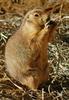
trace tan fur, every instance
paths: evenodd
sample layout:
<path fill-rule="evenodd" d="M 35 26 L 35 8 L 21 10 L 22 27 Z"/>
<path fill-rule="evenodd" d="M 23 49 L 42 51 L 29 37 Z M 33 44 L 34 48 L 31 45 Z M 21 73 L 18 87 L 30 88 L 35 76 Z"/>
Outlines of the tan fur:
<path fill-rule="evenodd" d="M 11 76 L 17 80 L 21 82 L 21 83 L 26 85 L 32 89 L 37 89 L 40 83 L 41 84 L 43 82 L 48 80 L 48 53 L 47 55 L 48 42 L 50 42 L 51 37 L 52 39 L 52 34 L 55 29 L 55 27 L 50 25 L 50 27 L 47 26 L 49 25 L 45 25 L 47 17 L 48 17 L 48 14 L 45 13 L 44 10 L 40 9 L 35 9 L 33 10 L 28 12 L 24 19 L 20 28 L 8 41 L 6 47 L 5 53 L 6 63 L 7 67 L 6 68 L 10 75 Z M 35 16 L 35 14 L 38 14 L 38 16 Z M 44 28 L 43 26 L 44 24 Z"/>

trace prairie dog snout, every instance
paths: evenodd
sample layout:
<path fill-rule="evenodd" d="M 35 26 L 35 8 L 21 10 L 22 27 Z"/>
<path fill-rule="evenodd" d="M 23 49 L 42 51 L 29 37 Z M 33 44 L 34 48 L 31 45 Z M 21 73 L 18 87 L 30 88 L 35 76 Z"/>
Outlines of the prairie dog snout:
<path fill-rule="evenodd" d="M 11 36 L 6 45 L 5 54 L 5 56 L 6 68 L 10 75 L 11 76 L 15 79 L 19 81 L 23 84 L 26 85 L 32 89 L 37 89 L 39 85 L 40 84 L 48 79 L 48 52 L 47 54 L 48 42 L 50 42 L 51 41 L 53 32 L 55 31 L 55 26 L 54 24 L 52 28 L 52 25 L 53 23 L 48 23 L 48 25 L 50 24 L 50 27 L 45 26 L 45 23 L 49 20 L 48 16 L 49 15 L 45 13 L 44 10 L 40 9 L 35 9 L 30 11 L 29 11 L 24 18 L 22 22 L 21 27 L 17 30 L 13 36 Z"/>

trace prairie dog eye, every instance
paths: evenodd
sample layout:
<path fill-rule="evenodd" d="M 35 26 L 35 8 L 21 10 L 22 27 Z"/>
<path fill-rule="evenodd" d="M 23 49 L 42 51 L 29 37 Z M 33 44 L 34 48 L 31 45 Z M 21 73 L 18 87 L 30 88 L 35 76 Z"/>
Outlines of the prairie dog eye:
<path fill-rule="evenodd" d="M 35 17 L 39 17 L 40 15 L 37 13 L 34 14 Z"/>

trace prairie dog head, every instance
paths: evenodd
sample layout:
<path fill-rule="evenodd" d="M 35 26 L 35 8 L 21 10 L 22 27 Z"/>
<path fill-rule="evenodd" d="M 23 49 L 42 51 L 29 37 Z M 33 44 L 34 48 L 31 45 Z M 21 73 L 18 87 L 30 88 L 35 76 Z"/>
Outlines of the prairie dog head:
<path fill-rule="evenodd" d="M 44 9 L 38 8 L 37 9 L 34 9 L 30 11 L 25 16 L 23 20 L 23 22 L 21 26 L 21 29 L 23 32 L 22 32 L 24 36 L 28 37 L 28 40 L 29 38 L 32 38 L 43 29 L 46 27 L 47 27 L 48 30 L 52 30 L 54 25 L 55 26 L 53 21 L 51 21 L 51 19 L 50 19 L 50 13 L 47 12 L 46 13 Z M 49 28 L 47 26 L 49 26 Z M 51 28 L 51 29 L 50 29 Z"/>
<path fill-rule="evenodd" d="M 26 14 L 26 15 L 24 19 L 24 23 L 28 22 L 38 26 L 42 26 L 44 24 L 43 21 L 42 14 L 43 16 L 43 9 L 34 9 L 30 11 Z"/>
<path fill-rule="evenodd" d="M 43 9 L 40 9 L 41 8 L 34 9 L 30 11 L 25 15 L 24 19 L 23 19 L 22 28 L 23 28 L 29 32 L 30 31 L 30 32 L 34 31 L 35 32 L 35 31 L 38 31 L 41 30 L 42 28 L 44 28 L 45 21 L 48 19 L 48 14 L 45 14 Z M 28 30 L 28 27 L 29 27 L 29 30 Z M 35 29 L 35 30 L 34 29 Z M 30 30 L 31 30 L 31 31 Z"/>

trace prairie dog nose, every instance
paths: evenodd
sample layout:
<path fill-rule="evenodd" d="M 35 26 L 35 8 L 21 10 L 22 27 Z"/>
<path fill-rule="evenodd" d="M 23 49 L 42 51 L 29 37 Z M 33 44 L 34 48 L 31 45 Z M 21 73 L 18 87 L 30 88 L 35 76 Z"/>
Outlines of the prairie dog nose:
<path fill-rule="evenodd" d="M 50 19 L 50 15 L 44 14 L 43 13 L 42 18 L 44 23 L 47 23 Z"/>

